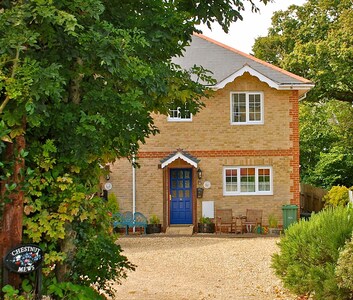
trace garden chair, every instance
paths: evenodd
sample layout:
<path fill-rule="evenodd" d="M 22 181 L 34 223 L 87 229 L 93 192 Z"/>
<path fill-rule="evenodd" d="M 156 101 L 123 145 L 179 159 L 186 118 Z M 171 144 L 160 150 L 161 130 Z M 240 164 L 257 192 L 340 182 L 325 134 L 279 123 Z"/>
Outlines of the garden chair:
<path fill-rule="evenodd" d="M 227 231 L 225 232 L 231 232 L 233 231 L 233 227 L 234 221 L 232 213 L 232 209 L 216 209 L 216 232 L 222 233 L 222 229 L 225 228 L 226 228 Z"/>
<path fill-rule="evenodd" d="M 246 218 L 244 222 L 244 224 L 246 227 L 247 232 L 252 232 L 253 228 L 254 227 L 258 226 L 262 226 L 262 215 L 263 211 L 262 210 L 252 209 L 247 209 L 246 214 Z"/>

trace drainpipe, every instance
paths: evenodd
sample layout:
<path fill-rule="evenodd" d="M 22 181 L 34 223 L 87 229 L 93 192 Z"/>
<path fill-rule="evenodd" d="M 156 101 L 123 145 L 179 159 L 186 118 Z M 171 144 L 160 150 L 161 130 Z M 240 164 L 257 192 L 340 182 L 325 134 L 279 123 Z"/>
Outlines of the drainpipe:
<path fill-rule="evenodd" d="M 135 214 L 136 210 L 136 174 L 135 161 L 135 157 L 133 154 L 132 163 L 132 213 Z M 133 233 L 135 233 L 135 227 L 133 227 Z"/>

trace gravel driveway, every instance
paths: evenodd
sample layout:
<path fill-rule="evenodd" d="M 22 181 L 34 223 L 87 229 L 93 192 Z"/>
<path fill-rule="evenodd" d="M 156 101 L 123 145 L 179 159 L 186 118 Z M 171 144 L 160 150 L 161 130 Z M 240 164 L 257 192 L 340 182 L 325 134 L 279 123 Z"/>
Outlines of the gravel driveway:
<path fill-rule="evenodd" d="M 164 235 L 152 236 L 145 236 L 121 237 L 118 241 L 129 261 L 137 265 L 136 272 L 128 272 L 128 278 L 123 281 L 121 286 L 117 286 L 117 293 L 115 299 L 130 300 L 136 299 L 143 300 L 200 300 L 213 299 L 226 300 L 251 299 L 262 300 L 283 299 L 292 300 L 297 298 L 284 290 L 280 281 L 274 274 L 270 266 L 272 254 L 279 250 L 277 246 L 278 237 L 236 238 L 230 235 L 214 236 L 203 236 L 197 235 L 185 237 L 174 236 L 170 237 Z"/>

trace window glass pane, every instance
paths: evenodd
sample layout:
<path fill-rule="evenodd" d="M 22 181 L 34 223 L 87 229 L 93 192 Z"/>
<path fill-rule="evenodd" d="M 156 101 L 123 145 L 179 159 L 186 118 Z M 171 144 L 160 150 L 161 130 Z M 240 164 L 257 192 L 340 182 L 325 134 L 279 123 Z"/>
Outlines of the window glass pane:
<path fill-rule="evenodd" d="M 177 182 L 176 181 L 173 181 L 172 180 L 171 185 L 174 190 L 177 186 Z"/>
<path fill-rule="evenodd" d="M 233 94 L 233 99 L 232 104 L 233 108 L 233 122 L 246 122 L 246 94 L 244 93 L 239 93 L 237 94 Z"/>
<path fill-rule="evenodd" d="M 259 94 L 250 94 L 249 97 L 249 121 L 261 121 L 261 98 Z"/>
<path fill-rule="evenodd" d="M 225 187 L 227 192 L 236 192 L 237 190 L 237 169 L 227 169 L 226 171 L 226 175 L 225 179 L 226 183 L 226 187 Z"/>
<path fill-rule="evenodd" d="M 183 190 L 178 190 L 178 196 L 179 198 L 183 198 L 184 196 Z"/>
<path fill-rule="evenodd" d="M 190 188 L 190 182 L 191 181 L 187 180 L 185 182 L 185 188 Z"/>
<path fill-rule="evenodd" d="M 240 180 L 241 188 L 240 192 L 255 192 L 255 168 L 241 168 Z"/>
<path fill-rule="evenodd" d="M 190 190 L 185 190 L 185 197 L 190 198 Z"/>
<path fill-rule="evenodd" d="M 174 198 L 177 196 L 176 190 L 173 190 L 171 195 L 173 199 Z"/>
<path fill-rule="evenodd" d="M 178 180 L 178 188 L 183 188 L 183 180 Z"/>
<path fill-rule="evenodd" d="M 181 106 L 170 109 L 169 110 L 169 117 L 170 119 L 183 120 L 191 120 L 192 115 L 189 110 L 187 104 L 184 105 L 186 106 Z"/>
<path fill-rule="evenodd" d="M 261 191 L 270 191 L 271 187 L 270 182 L 270 169 L 258 169 L 258 190 Z"/>

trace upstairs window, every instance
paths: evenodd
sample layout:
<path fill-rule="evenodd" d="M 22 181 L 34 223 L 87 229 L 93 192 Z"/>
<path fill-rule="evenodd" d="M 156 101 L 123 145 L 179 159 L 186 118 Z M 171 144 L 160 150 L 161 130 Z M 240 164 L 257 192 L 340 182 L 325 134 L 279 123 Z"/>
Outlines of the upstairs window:
<path fill-rule="evenodd" d="M 169 112 L 168 121 L 181 122 L 188 122 L 192 121 L 192 113 L 188 110 L 187 105 L 183 106 L 184 107 L 179 106 L 175 108 L 169 110 Z"/>
<path fill-rule="evenodd" d="M 223 173 L 223 187 L 224 195 L 272 195 L 272 167 L 225 167 Z"/>
<path fill-rule="evenodd" d="M 237 93 L 231 93 L 231 125 L 256 124 L 263 124 L 263 94 L 259 92 L 241 92 Z"/>

